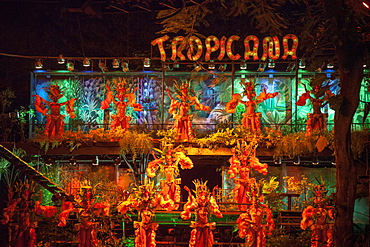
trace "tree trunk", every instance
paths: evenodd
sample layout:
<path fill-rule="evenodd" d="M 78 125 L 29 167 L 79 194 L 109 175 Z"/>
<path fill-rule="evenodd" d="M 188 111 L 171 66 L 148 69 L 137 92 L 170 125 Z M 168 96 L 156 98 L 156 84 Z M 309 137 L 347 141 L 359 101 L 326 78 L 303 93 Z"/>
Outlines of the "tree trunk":
<path fill-rule="evenodd" d="M 346 44 L 337 49 L 339 63 L 341 86 L 341 94 L 343 102 L 340 108 L 336 113 L 334 123 L 334 146 L 337 170 L 336 175 L 337 184 L 335 201 L 336 211 L 336 218 L 334 226 L 334 245 L 337 247 L 346 247 L 353 246 L 353 217 L 355 197 L 357 182 L 357 174 L 353 159 L 351 148 L 351 127 L 352 119 L 359 103 L 359 95 L 363 74 L 364 50 L 361 45 L 357 46 L 354 44 Z"/>

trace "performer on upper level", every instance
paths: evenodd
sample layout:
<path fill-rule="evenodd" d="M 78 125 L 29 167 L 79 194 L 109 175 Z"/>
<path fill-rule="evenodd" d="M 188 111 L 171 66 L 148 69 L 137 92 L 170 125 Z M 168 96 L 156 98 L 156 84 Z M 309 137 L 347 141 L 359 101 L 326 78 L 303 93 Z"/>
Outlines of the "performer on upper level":
<path fill-rule="evenodd" d="M 65 115 L 61 115 L 61 107 L 66 105 L 66 110 L 70 117 L 71 118 L 75 118 L 74 109 L 74 103 L 75 99 L 73 98 L 61 103 L 57 102 L 64 96 L 58 85 L 52 85 L 49 87 L 45 88 L 51 101 L 47 101 L 38 95 L 33 95 L 31 96 L 36 97 L 34 105 L 36 110 L 46 117 L 47 120 L 44 133 L 47 137 L 51 139 L 60 137 L 64 131 L 64 121 Z"/>
<path fill-rule="evenodd" d="M 262 102 L 268 99 L 275 97 L 279 92 L 270 93 L 266 93 L 268 88 L 266 84 L 262 85 L 262 91 L 256 98 L 255 86 L 252 78 L 246 81 L 243 77 L 240 82 L 244 89 L 243 95 L 248 97 L 248 101 L 242 101 L 242 95 L 238 94 L 233 94 L 231 99 L 226 105 L 226 112 L 231 113 L 235 113 L 236 108 L 239 103 L 245 105 L 246 109 L 245 113 L 243 115 L 242 122 L 242 126 L 249 128 L 252 130 L 260 131 L 261 128 L 260 123 L 261 113 L 256 111 L 257 106 Z"/>
<path fill-rule="evenodd" d="M 306 105 L 306 100 L 308 99 L 311 101 L 313 109 L 313 113 L 307 114 L 308 118 L 306 126 L 306 133 L 309 134 L 316 130 L 327 130 L 327 119 L 328 113 L 322 113 L 321 110 L 328 102 L 328 99 L 334 95 L 328 88 L 322 95 L 322 89 L 321 85 L 315 85 L 311 91 L 307 90 L 306 86 L 303 84 L 305 86 L 306 92 L 301 95 L 295 105 L 302 106 Z"/>
<path fill-rule="evenodd" d="M 185 82 L 179 86 L 175 85 L 177 90 L 172 96 L 170 91 L 167 87 L 166 91 L 171 100 L 171 104 L 170 106 L 169 113 L 173 114 L 174 122 L 174 128 L 177 133 L 177 140 L 182 141 L 190 141 L 194 136 L 192 125 L 193 114 L 190 114 L 193 105 L 198 110 L 206 111 L 210 111 L 210 106 L 205 106 L 200 103 L 198 99 L 190 89 L 189 83 Z"/>
<path fill-rule="evenodd" d="M 137 89 L 137 87 L 132 90 L 128 88 L 126 80 L 124 80 L 117 84 L 115 91 L 117 92 L 113 96 L 113 92 L 108 85 L 106 87 L 107 91 L 107 95 L 105 100 L 101 102 L 101 109 L 107 109 L 110 105 L 111 102 L 113 102 L 116 108 L 116 114 L 111 117 L 113 121 L 112 121 L 110 126 L 111 130 L 115 130 L 118 127 L 125 131 L 129 129 L 130 125 L 129 124 L 131 117 L 126 115 L 127 107 L 132 106 L 134 111 L 142 111 L 142 105 L 136 102 L 135 98 L 135 94 L 134 94 Z"/>

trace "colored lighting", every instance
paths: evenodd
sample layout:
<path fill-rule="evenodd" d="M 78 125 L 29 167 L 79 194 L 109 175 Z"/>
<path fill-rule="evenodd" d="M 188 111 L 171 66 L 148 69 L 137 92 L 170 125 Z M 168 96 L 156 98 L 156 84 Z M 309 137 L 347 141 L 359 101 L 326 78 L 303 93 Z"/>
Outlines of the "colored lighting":
<path fill-rule="evenodd" d="M 150 67 L 150 59 L 149 58 L 145 58 L 144 61 L 144 67 Z"/>
<path fill-rule="evenodd" d="M 59 55 L 57 60 L 58 62 L 58 64 L 64 64 L 65 63 L 65 59 L 63 55 Z"/>
<path fill-rule="evenodd" d="M 41 69 L 43 66 L 42 62 L 39 58 L 37 61 L 36 59 L 35 66 L 36 69 Z"/>
<path fill-rule="evenodd" d="M 120 65 L 120 61 L 118 59 L 114 59 L 112 63 L 112 67 L 115 68 L 119 68 Z"/>
<path fill-rule="evenodd" d="M 303 69 L 304 68 L 306 67 L 306 64 L 304 59 L 300 59 L 299 64 L 299 68 Z"/>
<path fill-rule="evenodd" d="M 85 67 L 89 67 L 90 65 L 90 59 L 86 58 L 84 58 L 83 63 L 84 68 Z"/>

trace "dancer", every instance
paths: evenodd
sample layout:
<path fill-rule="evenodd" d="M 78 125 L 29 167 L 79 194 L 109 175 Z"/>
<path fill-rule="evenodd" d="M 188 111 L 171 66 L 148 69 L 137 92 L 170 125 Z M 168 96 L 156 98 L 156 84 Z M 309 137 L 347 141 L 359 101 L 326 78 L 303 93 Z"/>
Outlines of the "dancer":
<path fill-rule="evenodd" d="M 179 87 L 176 83 L 175 87 L 178 91 L 172 94 L 175 96 L 172 96 L 170 91 L 167 87 L 166 91 L 171 100 L 171 104 L 170 106 L 169 113 L 173 114 L 174 122 L 174 128 L 177 134 L 176 140 L 187 142 L 185 141 L 191 141 L 194 136 L 194 132 L 192 126 L 193 114 L 190 114 L 191 108 L 193 105 L 198 110 L 206 111 L 210 111 L 210 107 L 202 105 L 192 91 L 190 93 L 190 87 L 189 83 L 183 82 Z"/>
<path fill-rule="evenodd" d="M 193 163 L 190 158 L 180 151 L 179 147 L 174 148 L 171 144 L 162 149 L 164 150 L 154 149 L 162 156 L 159 158 L 157 158 L 154 151 L 152 153 L 154 160 L 149 162 L 146 170 L 148 177 L 152 178 L 156 176 L 158 170 L 161 172 L 157 176 L 164 175 L 164 177 L 160 179 L 161 197 L 161 201 L 166 204 L 166 202 L 170 202 L 174 205 L 171 209 L 178 209 L 180 200 L 181 190 L 180 186 L 181 182 L 181 178 L 179 178 L 179 164 L 182 169 L 189 169 L 193 168 Z"/>
<path fill-rule="evenodd" d="M 244 89 L 243 95 L 248 97 L 248 101 L 243 101 L 240 94 L 232 94 L 232 100 L 226 103 L 226 113 L 235 113 L 236 108 L 239 103 L 245 105 L 246 109 L 245 113 L 243 115 L 242 122 L 242 126 L 249 128 L 254 131 L 260 131 L 261 127 L 260 123 L 261 113 L 256 111 L 257 106 L 264 101 L 271 98 L 277 96 L 278 92 L 271 93 L 267 93 L 268 86 L 264 84 L 262 87 L 262 91 L 256 98 L 255 86 L 252 80 L 246 81 L 242 78 L 240 83 Z"/>
<path fill-rule="evenodd" d="M 45 88 L 51 101 L 47 101 L 38 95 L 32 95 L 32 97 L 36 97 L 34 104 L 36 110 L 46 117 L 47 120 L 44 133 L 49 139 L 60 138 L 64 131 L 64 121 L 65 115 L 60 114 L 62 106 L 66 106 L 66 110 L 70 117 L 71 118 L 75 118 L 74 109 L 74 101 L 77 100 L 73 98 L 61 103 L 57 101 L 64 96 L 58 85 L 52 85 L 49 87 Z"/>
<path fill-rule="evenodd" d="M 101 102 L 101 109 L 107 109 L 110 105 L 111 102 L 113 102 L 116 108 L 116 114 L 111 117 L 113 121 L 111 123 L 110 128 L 113 132 L 118 127 L 125 131 L 128 130 L 130 126 L 129 124 L 131 117 L 126 115 L 127 108 L 131 106 L 134 111 L 142 111 L 142 104 L 136 103 L 135 96 L 134 92 L 138 89 L 137 87 L 132 90 L 128 88 L 126 80 L 123 80 L 117 84 L 116 90 L 116 94 L 113 96 L 113 92 L 108 85 L 106 87 L 107 91 L 107 95 L 105 100 Z"/>
<path fill-rule="evenodd" d="M 219 208 L 213 194 L 217 187 L 214 188 L 212 194 L 209 190 L 207 186 L 207 181 L 204 183 L 198 180 L 193 181 L 196 189 L 195 192 L 195 197 L 191 192 L 189 188 L 185 186 L 184 188 L 189 194 L 188 199 L 185 205 L 182 213 L 180 214 L 182 219 L 186 220 L 190 219 L 192 210 L 196 215 L 196 221 L 191 221 L 190 227 L 194 228 L 191 232 L 189 243 L 189 247 L 210 247 L 214 244 L 214 240 L 212 230 L 214 230 L 216 226 L 216 222 L 208 222 L 212 213 L 218 218 L 222 218 L 223 216 L 219 209 Z"/>

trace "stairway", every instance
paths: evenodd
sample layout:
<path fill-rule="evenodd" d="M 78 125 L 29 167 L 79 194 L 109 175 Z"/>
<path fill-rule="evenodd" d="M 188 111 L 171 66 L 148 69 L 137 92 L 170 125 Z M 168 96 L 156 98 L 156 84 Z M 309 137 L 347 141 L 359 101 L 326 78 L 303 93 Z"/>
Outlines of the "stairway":
<path fill-rule="evenodd" d="M 28 178 L 36 182 L 49 191 L 57 198 L 55 199 L 68 199 L 69 197 L 63 189 L 42 174 L 31 166 L 29 166 L 27 162 L 23 161 L 23 160 L 8 149 L 2 145 L 0 143 L 0 157 L 1 157 L 9 161 L 14 167 L 20 171 Z"/>
<path fill-rule="evenodd" d="M 302 215 L 302 211 L 286 210 L 282 210 L 278 212 L 278 222 L 277 224 L 281 226 L 295 227 L 299 228 L 300 227 L 300 223 L 302 218 L 301 213 Z"/>

